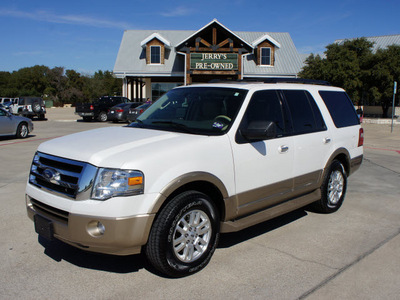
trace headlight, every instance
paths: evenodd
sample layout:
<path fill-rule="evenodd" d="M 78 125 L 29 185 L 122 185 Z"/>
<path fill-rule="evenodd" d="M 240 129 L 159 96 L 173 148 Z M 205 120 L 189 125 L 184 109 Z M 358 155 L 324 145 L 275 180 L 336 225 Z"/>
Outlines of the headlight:
<path fill-rule="evenodd" d="M 95 183 L 92 192 L 92 199 L 99 200 L 106 200 L 112 197 L 121 196 L 128 196 L 140 194 L 144 193 L 144 177 L 143 173 L 139 171 L 129 170 L 110 169 L 104 168 L 100 168 L 97 173 Z"/>

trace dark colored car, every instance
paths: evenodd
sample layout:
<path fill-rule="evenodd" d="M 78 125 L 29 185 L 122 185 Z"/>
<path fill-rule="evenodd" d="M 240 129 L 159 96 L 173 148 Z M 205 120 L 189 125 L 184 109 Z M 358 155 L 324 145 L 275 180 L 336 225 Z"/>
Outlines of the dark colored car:
<path fill-rule="evenodd" d="M 111 107 L 107 114 L 107 118 L 108 120 L 116 123 L 117 122 L 126 122 L 128 121 L 127 117 L 130 109 L 133 109 L 144 103 L 138 102 L 133 102 L 131 103 L 122 103 Z"/>
<path fill-rule="evenodd" d="M 89 103 L 77 103 L 75 110 L 75 114 L 76 114 L 82 117 L 84 121 L 90 121 L 96 119 L 101 122 L 105 122 L 108 120 L 107 113 L 111 107 L 121 103 L 129 103 L 130 101 L 127 97 L 112 96 L 104 96 L 93 102 Z"/>
<path fill-rule="evenodd" d="M 151 103 L 146 103 L 142 105 L 135 108 L 131 108 L 128 113 L 127 117 L 127 121 L 130 122 L 131 122 L 135 121 L 138 116 L 139 116 L 147 109 L 151 106 Z"/>
<path fill-rule="evenodd" d="M 36 116 L 37 117 L 42 120 L 45 119 L 45 115 L 46 111 L 44 102 L 42 98 L 38 97 L 20 97 L 18 101 L 18 106 L 22 108 L 17 112 L 24 117 L 32 118 Z"/>

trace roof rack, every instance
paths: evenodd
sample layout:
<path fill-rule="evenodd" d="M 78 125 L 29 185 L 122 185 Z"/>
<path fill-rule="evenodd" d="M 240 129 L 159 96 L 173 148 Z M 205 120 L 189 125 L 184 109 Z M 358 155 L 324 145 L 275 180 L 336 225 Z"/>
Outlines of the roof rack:
<path fill-rule="evenodd" d="M 226 80 L 214 79 L 208 82 L 211 83 L 287 83 L 306 84 L 321 85 L 332 86 L 329 82 L 321 80 L 306 79 L 300 78 L 295 78 L 275 77 L 272 77 L 268 78 L 253 79 L 233 80 Z"/>

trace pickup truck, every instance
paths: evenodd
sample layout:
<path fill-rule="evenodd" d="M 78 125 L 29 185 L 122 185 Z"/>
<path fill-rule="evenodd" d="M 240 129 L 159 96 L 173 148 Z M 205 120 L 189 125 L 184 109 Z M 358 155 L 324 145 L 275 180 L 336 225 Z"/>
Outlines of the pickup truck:
<path fill-rule="evenodd" d="M 93 102 L 89 103 L 80 103 L 76 105 L 75 114 L 76 114 L 82 117 L 84 121 L 90 121 L 96 119 L 101 122 L 106 122 L 108 118 L 107 117 L 107 112 L 111 107 L 121 103 L 127 103 L 131 101 L 127 98 L 123 97 L 104 96 Z"/>

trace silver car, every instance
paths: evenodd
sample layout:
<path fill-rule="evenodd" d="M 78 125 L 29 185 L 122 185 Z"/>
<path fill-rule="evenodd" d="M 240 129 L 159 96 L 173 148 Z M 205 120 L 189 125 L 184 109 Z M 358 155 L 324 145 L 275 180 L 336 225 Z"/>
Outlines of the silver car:
<path fill-rule="evenodd" d="M 5 136 L 14 135 L 18 138 L 23 138 L 27 137 L 29 133 L 33 131 L 33 124 L 31 120 L 27 118 L 13 115 L 0 107 L 0 136 Z"/>

